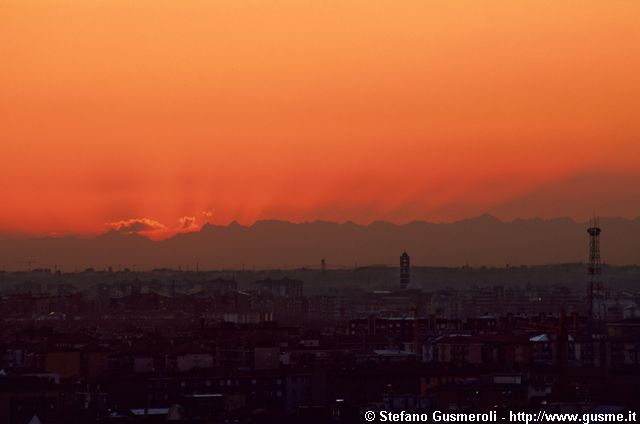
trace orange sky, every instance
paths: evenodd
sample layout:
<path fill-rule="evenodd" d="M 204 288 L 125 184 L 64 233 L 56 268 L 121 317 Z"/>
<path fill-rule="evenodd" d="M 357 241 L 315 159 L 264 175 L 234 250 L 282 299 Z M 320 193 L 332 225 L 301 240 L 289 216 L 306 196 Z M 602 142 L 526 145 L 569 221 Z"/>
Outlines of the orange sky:
<path fill-rule="evenodd" d="M 94 234 L 142 217 L 160 235 L 182 228 L 194 229 L 204 222 L 249 224 L 257 219 L 324 220 L 367 222 L 380 219 L 401 223 L 417 219 L 448 221 L 489 212 L 501 218 L 571 216 L 581 220 L 593 213 L 636 217 L 640 211 L 640 1 L 483 1 L 179 0 L 3 0 L 0 5 L 0 232 L 36 234 Z"/>

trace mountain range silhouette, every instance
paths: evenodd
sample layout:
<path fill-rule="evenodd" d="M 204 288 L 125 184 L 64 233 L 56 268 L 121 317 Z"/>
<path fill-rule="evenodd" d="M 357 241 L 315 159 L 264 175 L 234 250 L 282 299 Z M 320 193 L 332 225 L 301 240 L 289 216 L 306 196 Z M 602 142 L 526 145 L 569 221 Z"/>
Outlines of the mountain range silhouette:
<path fill-rule="evenodd" d="M 401 225 L 380 221 L 365 225 L 319 221 L 300 223 L 272 220 L 258 221 L 249 227 L 233 222 L 227 226 L 206 224 L 198 231 L 178 234 L 162 241 L 153 241 L 138 234 L 110 231 L 93 238 L 65 237 L 21 238 L 4 237 L 0 239 L 0 266 L 6 270 L 25 270 L 29 268 L 56 268 L 65 271 L 82 270 L 89 267 L 97 269 L 134 269 L 171 268 L 211 270 L 218 269 L 258 269 L 318 267 L 323 258 L 331 269 L 377 264 L 397 266 L 399 255 L 406 250 L 411 256 L 413 266 L 480 266 L 531 265 L 584 262 L 588 252 L 587 223 L 577 222 L 570 218 L 542 219 L 521 219 L 505 222 L 486 214 L 480 216 L 450 223 L 433 223 L 417 221 Z M 615 265 L 640 264 L 640 217 L 635 219 L 600 218 L 602 255 L 604 262 Z"/>

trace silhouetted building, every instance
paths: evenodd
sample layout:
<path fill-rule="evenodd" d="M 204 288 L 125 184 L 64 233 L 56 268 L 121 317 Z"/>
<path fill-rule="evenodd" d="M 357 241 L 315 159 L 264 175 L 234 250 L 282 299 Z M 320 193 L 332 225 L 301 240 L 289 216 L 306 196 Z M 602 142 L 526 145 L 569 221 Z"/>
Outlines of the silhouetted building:
<path fill-rule="evenodd" d="M 605 320 L 606 310 L 604 295 L 604 290 L 601 278 L 602 270 L 602 266 L 600 252 L 600 237 L 601 229 L 598 225 L 598 220 L 594 217 L 590 227 L 587 231 L 589 234 L 589 265 L 588 269 L 589 277 L 589 281 L 588 296 L 590 317 L 594 320 Z"/>
<path fill-rule="evenodd" d="M 255 284 L 260 294 L 268 294 L 276 296 L 297 297 L 303 296 L 303 281 L 286 278 L 276 280 L 268 278 L 264 280 L 258 281 Z"/>
<path fill-rule="evenodd" d="M 406 289 L 410 283 L 410 257 L 405 250 L 400 257 L 400 289 Z"/>

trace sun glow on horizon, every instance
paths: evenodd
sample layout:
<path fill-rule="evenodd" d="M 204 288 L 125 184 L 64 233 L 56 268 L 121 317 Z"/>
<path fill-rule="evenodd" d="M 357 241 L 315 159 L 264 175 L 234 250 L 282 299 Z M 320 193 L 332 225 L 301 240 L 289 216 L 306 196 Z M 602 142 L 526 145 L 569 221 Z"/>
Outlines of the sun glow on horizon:
<path fill-rule="evenodd" d="M 603 215 L 633 218 L 640 215 L 640 107 L 640 4 L 635 2 L 504 1 L 359 1 L 182 1 L 91 2 L 32 0 L 9 0 L 0 4 L 0 147 L 4 161 L 0 170 L 0 234 L 97 234 L 110 229 L 140 233 L 156 239 L 199 228 L 206 222 L 226 224 L 234 220 L 246 225 L 261 219 L 352 221 L 364 224 L 381 219 L 402 224 L 413 220 L 452 221 L 488 212 L 502 219 L 567 216 L 585 220 L 595 208 Z"/>

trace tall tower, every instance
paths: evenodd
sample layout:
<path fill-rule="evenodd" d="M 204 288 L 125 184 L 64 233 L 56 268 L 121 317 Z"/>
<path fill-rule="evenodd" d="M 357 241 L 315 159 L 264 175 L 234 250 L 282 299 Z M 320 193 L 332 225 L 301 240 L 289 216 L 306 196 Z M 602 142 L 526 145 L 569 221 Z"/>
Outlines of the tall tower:
<path fill-rule="evenodd" d="M 410 282 L 410 257 L 405 250 L 400 257 L 400 288 L 403 290 L 407 288 Z"/>
<path fill-rule="evenodd" d="M 602 271 L 602 265 L 600 251 L 600 237 L 601 229 L 599 225 L 597 217 L 594 216 L 587 231 L 589 235 L 589 260 L 588 271 L 589 279 L 588 286 L 589 318 L 595 321 L 603 320 L 606 311 L 605 306 L 603 284 L 601 279 Z"/>

